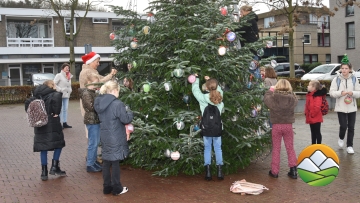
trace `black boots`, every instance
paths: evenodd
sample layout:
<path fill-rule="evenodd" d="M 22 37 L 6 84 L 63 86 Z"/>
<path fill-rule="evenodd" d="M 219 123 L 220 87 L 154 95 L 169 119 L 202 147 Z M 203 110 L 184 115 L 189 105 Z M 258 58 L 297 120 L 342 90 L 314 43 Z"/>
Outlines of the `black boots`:
<path fill-rule="evenodd" d="M 297 179 L 297 170 L 296 166 L 292 167 L 291 166 L 289 173 L 288 171 L 288 176 L 292 178 L 293 179 Z"/>
<path fill-rule="evenodd" d="M 57 160 L 52 159 L 52 163 L 51 168 L 49 173 L 52 175 L 55 175 L 66 176 L 66 172 L 65 171 L 61 171 L 59 163 L 59 161 Z"/>
<path fill-rule="evenodd" d="M 219 180 L 223 180 L 224 178 L 224 176 L 222 170 L 222 165 L 217 165 L 217 177 Z"/>
<path fill-rule="evenodd" d="M 205 180 L 209 180 L 208 181 L 212 180 L 211 173 L 211 166 L 210 165 L 206 165 L 205 168 L 206 173 L 205 178 Z"/>
<path fill-rule="evenodd" d="M 270 169 L 269 174 L 270 176 L 274 178 L 278 178 L 278 174 L 273 174 L 271 170 Z"/>
<path fill-rule="evenodd" d="M 63 128 L 72 128 L 72 126 L 70 126 L 66 123 L 68 122 L 64 122 L 63 124 Z"/>
<path fill-rule="evenodd" d="M 47 165 L 42 165 L 42 167 L 41 180 L 44 181 L 48 180 L 48 170 Z"/>

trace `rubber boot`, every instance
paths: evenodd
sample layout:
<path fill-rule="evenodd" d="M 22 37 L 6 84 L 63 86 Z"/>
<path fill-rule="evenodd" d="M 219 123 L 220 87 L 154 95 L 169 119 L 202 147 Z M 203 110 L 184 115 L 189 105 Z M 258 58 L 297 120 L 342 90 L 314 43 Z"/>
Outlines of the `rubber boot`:
<path fill-rule="evenodd" d="M 217 177 L 219 180 L 223 180 L 224 178 L 224 176 L 222 170 L 222 165 L 217 165 Z"/>
<path fill-rule="evenodd" d="M 55 175 L 66 176 L 66 172 L 61 170 L 60 167 L 59 161 L 57 160 L 52 159 L 52 165 L 49 173 L 52 175 Z"/>
<path fill-rule="evenodd" d="M 293 179 L 297 179 L 297 170 L 296 166 L 292 167 L 291 166 L 289 173 L 288 171 L 288 176 L 292 178 Z"/>
<path fill-rule="evenodd" d="M 64 122 L 63 124 L 63 128 L 72 128 L 72 126 L 70 126 L 66 123 L 68 122 Z"/>
<path fill-rule="evenodd" d="M 205 168 L 206 171 L 205 180 L 209 180 L 208 181 L 212 180 L 211 173 L 211 166 L 210 165 L 206 165 Z"/>
<path fill-rule="evenodd" d="M 42 167 L 41 180 L 44 181 L 48 180 L 48 170 L 47 165 L 42 165 Z"/>

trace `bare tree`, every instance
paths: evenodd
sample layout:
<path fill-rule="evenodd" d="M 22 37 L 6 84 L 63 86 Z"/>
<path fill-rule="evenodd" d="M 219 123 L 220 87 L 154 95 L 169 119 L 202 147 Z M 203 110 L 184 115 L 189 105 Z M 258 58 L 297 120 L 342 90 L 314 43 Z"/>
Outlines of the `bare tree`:
<path fill-rule="evenodd" d="M 319 17 L 325 13 L 332 16 L 336 14 L 332 11 L 337 11 L 337 7 L 331 10 L 326 6 L 324 4 L 325 0 L 261 0 L 244 1 L 240 1 L 240 4 L 249 4 L 251 5 L 262 4 L 267 6 L 271 12 L 284 15 L 287 19 L 286 23 L 282 25 L 282 30 L 278 33 L 281 34 L 288 33 L 289 38 L 288 41 L 289 47 L 290 77 L 295 77 L 294 60 L 294 40 L 293 36 L 294 32 L 294 27 L 298 25 L 298 15 L 301 9 L 303 9 L 302 12 L 306 12 L 313 13 Z M 345 0 L 342 1 L 346 4 Z"/>

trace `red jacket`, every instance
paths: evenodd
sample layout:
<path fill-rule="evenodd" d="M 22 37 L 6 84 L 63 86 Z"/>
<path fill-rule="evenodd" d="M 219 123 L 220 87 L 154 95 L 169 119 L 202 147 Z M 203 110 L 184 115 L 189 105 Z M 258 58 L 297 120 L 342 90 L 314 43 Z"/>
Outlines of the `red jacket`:
<path fill-rule="evenodd" d="M 323 116 L 321 111 L 322 97 L 324 95 L 326 95 L 326 89 L 324 88 L 320 90 L 307 93 L 306 98 L 305 111 L 306 119 L 306 123 L 308 124 L 312 124 L 320 122 L 323 122 Z"/>

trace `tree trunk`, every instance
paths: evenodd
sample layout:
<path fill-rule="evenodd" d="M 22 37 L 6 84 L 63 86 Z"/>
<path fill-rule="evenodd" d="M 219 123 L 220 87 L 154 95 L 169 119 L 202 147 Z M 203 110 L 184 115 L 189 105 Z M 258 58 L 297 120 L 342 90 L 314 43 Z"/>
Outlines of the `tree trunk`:
<path fill-rule="evenodd" d="M 294 45 L 293 32 L 294 34 L 293 25 L 293 12 L 292 12 L 288 15 L 289 25 L 289 54 L 290 72 L 290 77 L 293 78 L 295 77 L 294 58 Z M 289 0 L 289 8 L 288 6 L 289 11 L 293 11 L 292 0 Z"/>

